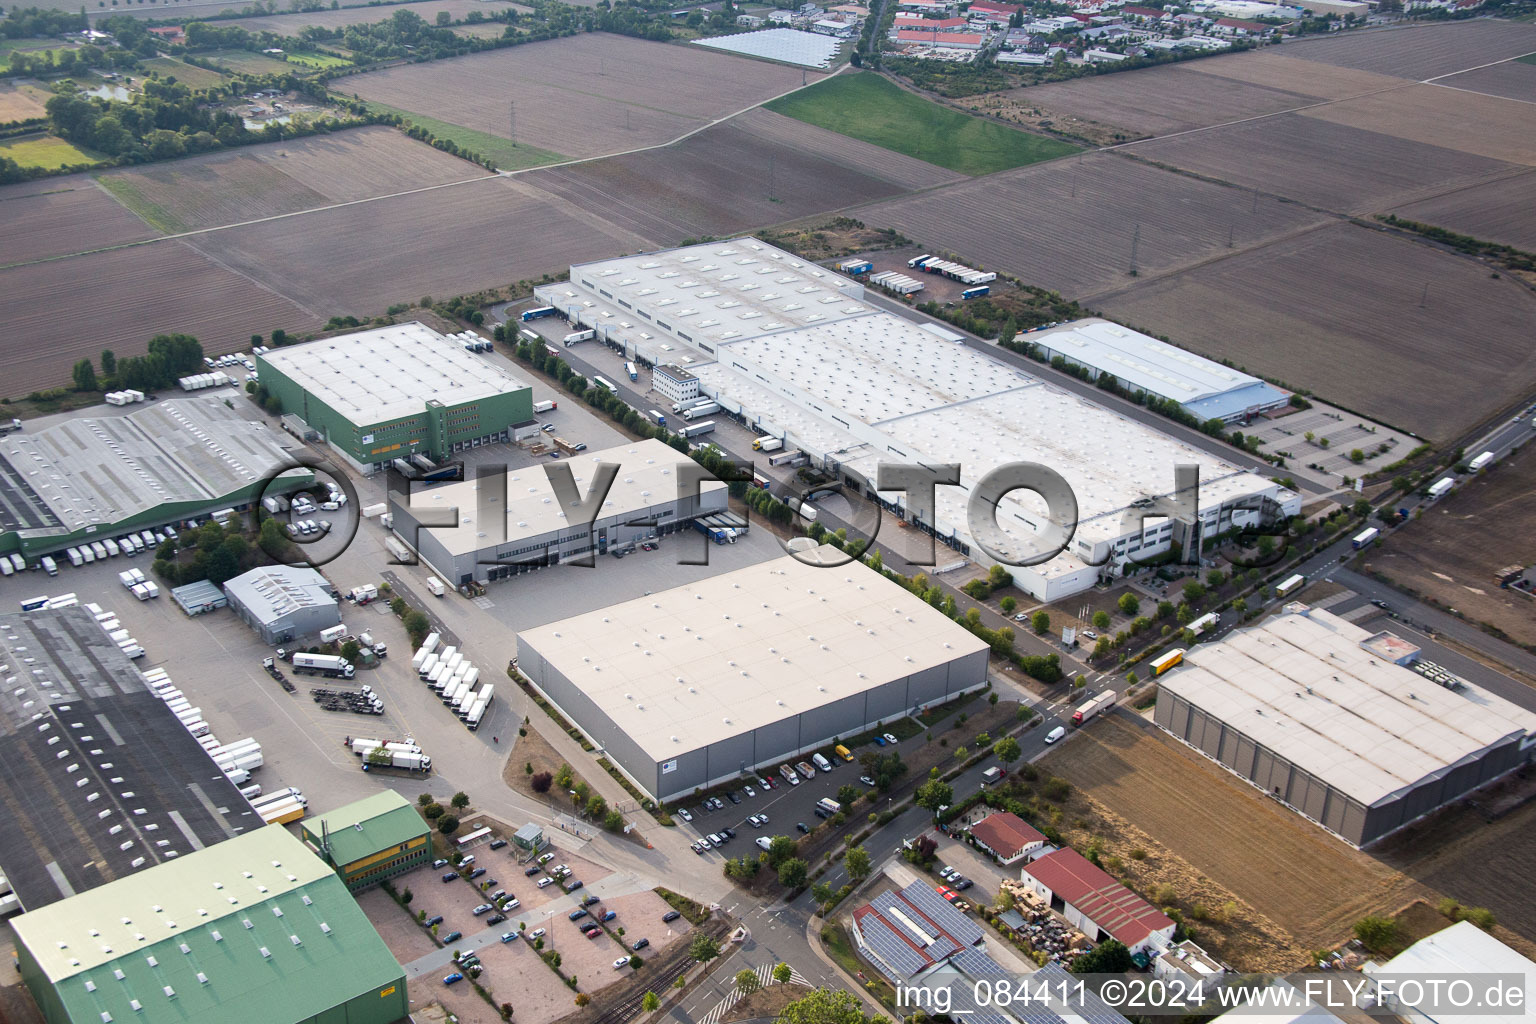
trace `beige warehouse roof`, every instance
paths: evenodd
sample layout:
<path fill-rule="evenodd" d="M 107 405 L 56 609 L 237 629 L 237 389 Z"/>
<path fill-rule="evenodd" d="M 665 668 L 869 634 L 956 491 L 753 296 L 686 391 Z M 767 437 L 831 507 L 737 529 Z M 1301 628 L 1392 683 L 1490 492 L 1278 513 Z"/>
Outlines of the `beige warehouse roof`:
<path fill-rule="evenodd" d="M 527 386 L 484 357 L 464 350 L 463 345 L 421 324 L 412 322 L 344 335 L 267 352 L 258 357 L 354 424 L 362 426 L 384 423 L 422 413 L 428 400 L 435 400 L 446 406 L 456 406 L 523 389 Z"/>
<path fill-rule="evenodd" d="M 1324 782 L 1370 807 L 1514 735 L 1536 734 L 1536 715 L 1472 686 L 1452 692 L 1411 670 L 1391 663 L 1363 645 L 1374 638 L 1371 633 L 1323 610 L 1296 605 L 1287 613 L 1214 644 L 1198 646 L 1185 655 L 1184 666 L 1162 677 L 1160 686 L 1224 722 Z"/>
<path fill-rule="evenodd" d="M 616 463 L 620 468 L 596 518 L 603 521 L 616 516 L 637 516 L 649 509 L 675 503 L 678 495 L 678 466 L 695 466 L 691 459 L 661 441 L 648 439 L 598 451 L 584 451 L 556 463 L 546 462 L 508 471 L 504 479 L 505 494 L 487 493 L 492 508 L 505 504 L 505 533 L 498 531 L 494 519 L 485 520 L 479 508 L 481 480 L 474 479 L 412 490 L 409 509 L 418 517 L 457 508 L 457 527 L 425 527 L 452 555 L 466 554 L 492 547 L 512 546 L 519 540 L 543 537 L 573 525 L 557 500 L 545 467 L 568 466 L 580 495 L 588 494 L 598 463 Z M 725 491 L 725 483 L 711 480 L 699 485 L 701 497 Z M 489 487 L 499 478 L 487 478 Z"/>
<path fill-rule="evenodd" d="M 532 649 L 596 703 L 649 755 L 661 761 L 987 649 L 984 643 L 906 590 L 858 563 L 824 568 L 789 556 L 519 633 L 519 643 Z"/>

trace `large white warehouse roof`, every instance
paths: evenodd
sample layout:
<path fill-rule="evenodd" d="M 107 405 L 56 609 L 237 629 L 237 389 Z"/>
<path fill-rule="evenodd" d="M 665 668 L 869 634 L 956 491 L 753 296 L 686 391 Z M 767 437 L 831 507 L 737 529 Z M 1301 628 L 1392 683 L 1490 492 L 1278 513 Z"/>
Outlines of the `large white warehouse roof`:
<path fill-rule="evenodd" d="M 984 643 L 911 593 L 861 564 L 822 566 L 789 556 L 525 631 L 518 638 L 600 707 L 642 750 L 659 761 L 735 736 L 986 649 Z M 824 547 L 819 554 L 843 556 Z"/>
<path fill-rule="evenodd" d="M 1377 636 L 1324 610 L 1293 606 L 1287 613 L 1234 633 L 1219 643 L 1198 646 L 1185 655 L 1183 666 L 1162 676 L 1159 686 L 1226 723 L 1314 777 L 1368 806 L 1377 804 L 1515 734 L 1536 735 L 1536 715 L 1472 686 L 1455 692 L 1380 656 Z"/>
<path fill-rule="evenodd" d="M 373 329 L 269 351 L 259 358 L 304 388 L 312 396 L 356 425 L 378 424 L 419 414 L 428 400 L 456 406 L 528 387 L 491 362 L 417 321 Z"/>
<path fill-rule="evenodd" d="M 450 554 L 461 555 L 524 539 L 544 537 L 575 525 L 558 501 L 545 468 L 569 467 L 578 492 L 584 499 L 591 487 L 598 463 L 617 463 L 619 470 L 595 518 L 602 519 L 636 513 L 677 500 L 677 467 L 692 464 L 689 458 L 659 440 L 646 439 L 603 450 L 582 452 L 556 463 L 541 463 L 507 471 L 505 478 L 472 479 L 412 490 L 409 507 Z M 490 492 L 485 495 L 492 516 L 505 516 L 505 533 L 500 532 L 493 518 L 485 519 L 480 508 L 482 482 L 488 488 L 503 479 L 505 494 Z M 444 512 L 457 509 L 457 526 L 434 527 L 425 524 L 434 519 L 434 512 Z M 699 485 L 700 495 L 724 490 L 727 484 L 711 480 Z"/>

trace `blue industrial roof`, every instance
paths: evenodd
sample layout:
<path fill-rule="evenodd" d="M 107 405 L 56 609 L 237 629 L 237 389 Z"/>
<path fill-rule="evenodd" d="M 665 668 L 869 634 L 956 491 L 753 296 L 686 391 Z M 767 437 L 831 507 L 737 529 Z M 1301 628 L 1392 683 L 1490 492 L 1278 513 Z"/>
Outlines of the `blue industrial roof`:
<path fill-rule="evenodd" d="M 1250 410 L 1258 410 L 1271 408 L 1286 404 L 1289 400 L 1287 393 L 1263 381 L 1255 381 L 1240 388 L 1184 403 L 1183 408 L 1192 415 L 1204 420 L 1215 418 L 1226 420 L 1240 415 Z"/>

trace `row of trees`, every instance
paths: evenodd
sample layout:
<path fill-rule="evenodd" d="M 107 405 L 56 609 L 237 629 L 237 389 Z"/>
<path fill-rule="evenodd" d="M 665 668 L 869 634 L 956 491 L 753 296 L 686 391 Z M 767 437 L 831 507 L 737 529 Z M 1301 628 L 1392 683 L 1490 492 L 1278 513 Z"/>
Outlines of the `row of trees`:
<path fill-rule="evenodd" d="M 181 377 L 204 370 L 204 349 L 195 337 L 182 334 L 161 334 L 149 340 L 147 355 L 127 357 L 119 361 L 111 349 L 103 350 L 100 356 L 101 374 L 99 378 L 89 357 L 78 361 L 72 369 L 73 387 L 78 391 L 93 391 L 103 387 L 150 391 L 171 385 Z"/>

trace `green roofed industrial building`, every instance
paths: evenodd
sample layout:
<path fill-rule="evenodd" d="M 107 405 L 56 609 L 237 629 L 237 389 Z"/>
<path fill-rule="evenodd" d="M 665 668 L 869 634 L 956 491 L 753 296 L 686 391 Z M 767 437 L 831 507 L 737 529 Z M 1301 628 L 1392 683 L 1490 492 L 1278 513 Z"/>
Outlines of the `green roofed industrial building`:
<path fill-rule="evenodd" d="M 304 821 L 301 827 L 303 841 L 323 860 L 331 865 L 352 892 L 357 892 L 429 863 L 432 858 L 429 828 L 423 818 L 406 800 L 393 790 L 387 790 Z"/>
<path fill-rule="evenodd" d="M 256 356 L 261 386 L 281 403 L 283 413 L 297 416 L 316 432 L 341 456 L 362 472 L 379 472 L 393 460 L 420 454 L 436 461 L 468 448 L 511 439 L 513 427 L 533 422 L 531 386 L 513 378 L 496 363 L 465 349 L 465 345 L 414 321 L 269 351 Z"/>
<path fill-rule="evenodd" d="M 13 919 L 19 970 L 48 1024 L 161 1024 L 393 1024 L 409 1014 L 404 972 L 337 875 L 281 826 L 266 826 Z"/>

